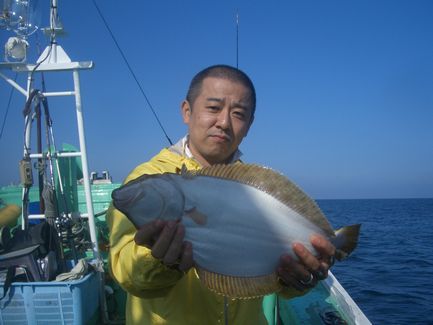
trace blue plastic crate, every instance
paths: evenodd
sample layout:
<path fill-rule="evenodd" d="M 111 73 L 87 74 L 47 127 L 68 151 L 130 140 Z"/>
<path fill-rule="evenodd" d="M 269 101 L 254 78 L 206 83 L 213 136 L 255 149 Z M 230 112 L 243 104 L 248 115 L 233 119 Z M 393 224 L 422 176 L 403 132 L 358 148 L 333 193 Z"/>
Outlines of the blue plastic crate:
<path fill-rule="evenodd" d="M 51 325 L 58 324 L 79 325 L 88 323 L 98 312 L 99 303 L 99 275 L 93 272 L 79 280 L 60 282 L 36 282 L 14 283 L 11 286 L 8 293 L 0 302 L 0 325 L 12 324 Z M 3 285 L 0 285 L 0 298 L 3 294 Z"/>

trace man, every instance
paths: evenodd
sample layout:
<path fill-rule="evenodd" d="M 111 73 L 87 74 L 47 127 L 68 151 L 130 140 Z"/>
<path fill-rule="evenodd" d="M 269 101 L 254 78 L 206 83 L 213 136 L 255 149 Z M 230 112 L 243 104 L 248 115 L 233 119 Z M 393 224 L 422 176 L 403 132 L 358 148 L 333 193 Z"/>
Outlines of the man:
<path fill-rule="evenodd" d="M 107 220 L 110 228 L 110 258 L 112 275 L 128 293 L 126 315 L 128 324 L 266 324 L 262 308 L 262 299 L 234 300 L 217 295 L 201 285 L 194 268 L 193 245 L 184 241 L 185 230 L 182 224 L 171 221 L 158 220 L 144 225 L 137 230 L 122 213 L 111 207 Z M 163 150 L 148 162 L 137 167 L 126 179 L 125 183 L 143 174 L 153 174 L 167 172 L 180 172 L 183 164 L 189 169 L 198 169 L 220 163 L 227 164 L 237 162 L 241 154 L 238 147 L 248 132 L 254 118 L 256 100 L 254 87 L 248 76 L 239 70 L 228 66 L 218 65 L 203 70 L 193 78 L 186 98 L 181 105 L 181 113 L 190 133 L 175 145 Z M 280 294 L 287 298 L 303 294 L 320 280 L 326 277 L 335 249 L 330 242 L 319 236 L 312 236 L 311 241 L 321 258 L 317 258 L 301 244 L 294 244 L 294 250 L 300 261 L 296 261 L 286 254 L 281 257 L 277 272 L 284 287 Z"/>

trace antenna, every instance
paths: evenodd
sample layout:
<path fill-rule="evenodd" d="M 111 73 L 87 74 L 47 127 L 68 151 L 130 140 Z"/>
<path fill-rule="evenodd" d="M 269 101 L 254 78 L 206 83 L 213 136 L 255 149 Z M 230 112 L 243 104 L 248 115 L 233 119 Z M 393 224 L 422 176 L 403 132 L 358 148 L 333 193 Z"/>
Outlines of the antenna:
<path fill-rule="evenodd" d="M 239 66 L 239 14 L 237 10 L 236 15 L 236 67 L 238 70 Z"/>
<path fill-rule="evenodd" d="M 52 64 L 63 63 L 70 63 L 71 60 L 67 54 L 60 45 L 57 44 L 56 37 L 64 34 L 63 26 L 59 18 L 58 11 L 58 0 L 50 0 L 50 27 L 44 28 L 43 31 L 45 35 L 50 37 L 50 45 L 47 46 L 44 51 L 40 56 L 37 61 L 38 64 L 47 64 L 54 63 Z"/>

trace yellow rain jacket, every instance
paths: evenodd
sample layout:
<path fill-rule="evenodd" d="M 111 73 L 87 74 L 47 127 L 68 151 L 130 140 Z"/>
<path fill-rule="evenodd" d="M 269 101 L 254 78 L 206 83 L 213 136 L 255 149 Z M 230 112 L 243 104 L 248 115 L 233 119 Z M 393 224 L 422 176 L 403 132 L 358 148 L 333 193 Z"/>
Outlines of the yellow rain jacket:
<path fill-rule="evenodd" d="M 149 249 L 135 244 L 134 239 L 136 229 L 126 216 L 111 206 L 106 218 L 110 229 L 110 268 L 113 276 L 116 280 L 128 293 L 125 315 L 127 324 L 185 324 L 189 325 L 198 324 L 267 324 L 262 308 L 262 299 L 234 300 L 215 294 L 201 284 L 194 267 L 184 274 L 180 271 L 168 268 L 157 259 L 153 258 Z M 154 174 L 168 172 L 180 172 L 183 164 L 190 170 L 196 170 L 202 168 L 196 161 L 164 148 L 160 153 L 147 162 L 140 165 L 127 177 L 124 184 L 144 174 Z M 285 298 L 303 294 L 293 289 L 288 289 L 284 294 Z"/>

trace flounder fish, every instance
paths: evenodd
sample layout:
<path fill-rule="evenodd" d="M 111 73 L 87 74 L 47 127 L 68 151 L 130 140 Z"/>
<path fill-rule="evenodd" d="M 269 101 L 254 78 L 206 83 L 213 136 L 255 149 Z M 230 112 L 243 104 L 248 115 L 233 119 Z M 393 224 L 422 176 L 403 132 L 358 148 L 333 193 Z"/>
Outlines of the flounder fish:
<path fill-rule="evenodd" d="M 306 246 L 311 252 L 315 252 L 310 242 L 310 236 L 315 233 L 329 239 L 336 247 L 336 257 L 339 261 L 350 254 L 356 246 L 359 234 L 360 225 L 347 226 L 335 232 L 316 203 L 293 183 L 280 173 L 262 166 L 237 163 L 230 165 L 216 165 L 196 171 L 188 171 L 184 167 L 180 174 L 168 173 L 153 175 L 144 175 L 112 191 L 113 205 L 128 217 L 137 228 L 155 219 L 172 220 L 179 220 L 185 225 L 185 240 L 192 242 L 194 260 L 197 272 L 202 283 L 214 292 L 233 298 L 253 298 L 282 290 L 276 271 L 281 254 L 290 254 L 297 259 L 292 249 L 292 243 L 296 241 Z"/>

